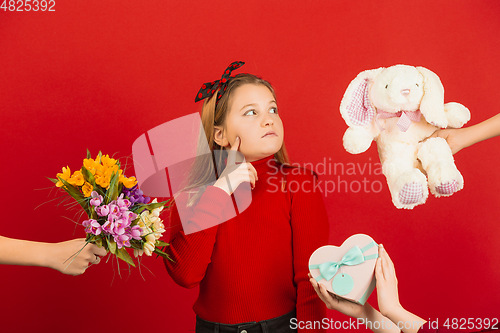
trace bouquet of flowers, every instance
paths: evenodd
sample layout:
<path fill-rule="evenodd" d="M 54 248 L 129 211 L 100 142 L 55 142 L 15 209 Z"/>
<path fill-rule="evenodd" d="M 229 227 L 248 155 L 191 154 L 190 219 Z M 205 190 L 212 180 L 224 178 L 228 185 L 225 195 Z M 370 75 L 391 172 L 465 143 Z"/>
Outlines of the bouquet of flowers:
<path fill-rule="evenodd" d="M 69 167 L 62 167 L 62 173 L 57 173 L 57 179 L 48 178 L 58 187 L 67 192 L 84 210 L 88 217 L 82 224 L 85 228 L 87 243 L 95 243 L 135 267 L 134 261 L 126 249 L 133 248 L 135 257 L 145 254 L 150 256 L 154 253 L 165 258 L 171 259 L 159 248 L 170 245 L 160 240 L 162 233 L 166 231 L 159 215 L 168 201 L 159 202 L 155 199 L 149 203 L 150 198 L 144 196 L 142 191 L 138 187 L 135 177 L 125 177 L 119 161 L 99 152 L 96 158 L 92 159 L 89 151 L 87 151 L 87 158 L 83 160 L 83 166 L 72 174 Z"/>

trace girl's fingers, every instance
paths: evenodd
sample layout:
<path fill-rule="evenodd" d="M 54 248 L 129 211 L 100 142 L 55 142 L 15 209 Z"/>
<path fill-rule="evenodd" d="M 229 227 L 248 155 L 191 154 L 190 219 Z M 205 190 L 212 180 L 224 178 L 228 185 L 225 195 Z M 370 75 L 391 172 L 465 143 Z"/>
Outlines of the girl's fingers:
<path fill-rule="evenodd" d="M 239 137 L 236 137 L 235 141 L 228 152 L 227 166 L 234 165 L 236 162 L 236 157 L 238 149 L 239 149 L 240 141 Z"/>
<path fill-rule="evenodd" d="M 258 180 L 258 176 L 257 172 L 255 168 L 251 163 L 247 163 L 250 171 L 253 173 L 256 179 L 257 180 Z"/>

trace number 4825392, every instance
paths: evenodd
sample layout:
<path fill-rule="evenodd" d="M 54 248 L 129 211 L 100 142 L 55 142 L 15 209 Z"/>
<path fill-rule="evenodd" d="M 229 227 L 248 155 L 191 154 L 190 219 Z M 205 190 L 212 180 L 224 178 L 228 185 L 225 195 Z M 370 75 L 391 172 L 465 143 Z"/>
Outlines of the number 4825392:
<path fill-rule="evenodd" d="M 55 11 L 55 0 L 4 0 L 0 6 L 0 10 L 9 11 Z"/>

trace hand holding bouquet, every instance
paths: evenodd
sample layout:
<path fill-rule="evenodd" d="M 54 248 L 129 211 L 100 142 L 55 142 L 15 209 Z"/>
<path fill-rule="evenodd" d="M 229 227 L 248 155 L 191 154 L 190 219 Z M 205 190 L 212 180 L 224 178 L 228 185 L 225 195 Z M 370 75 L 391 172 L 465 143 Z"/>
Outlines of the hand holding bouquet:
<path fill-rule="evenodd" d="M 135 267 L 134 261 L 125 248 L 132 248 L 136 257 L 145 253 L 150 256 L 154 253 L 170 260 L 170 257 L 158 248 L 169 245 L 159 239 L 165 231 L 162 221 L 159 216 L 167 201 L 159 202 L 155 199 L 148 204 L 150 197 L 144 197 L 142 191 L 138 189 L 135 177 L 128 178 L 124 175 L 119 161 L 99 152 L 95 159 L 91 158 L 90 152 L 87 152 L 87 158 L 83 160 L 83 167 L 72 174 L 69 167 L 62 167 L 62 173 L 57 173 L 57 179 L 51 179 L 57 187 L 62 188 L 81 205 L 88 217 L 82 224 L 87 234 L 86 243 L 95 243 Z"/>

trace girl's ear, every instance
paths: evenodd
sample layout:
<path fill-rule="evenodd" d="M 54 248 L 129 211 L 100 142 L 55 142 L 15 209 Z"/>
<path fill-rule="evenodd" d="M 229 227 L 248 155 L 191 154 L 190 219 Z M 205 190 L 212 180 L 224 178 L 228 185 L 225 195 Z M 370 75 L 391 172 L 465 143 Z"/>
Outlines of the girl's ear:
<path fill-rule="evenodd" d="M 371 123 L 371 122 L 375 116 L 375 110 L 370 102 L 369 89 L 374 79 L 385 69 L 382 67 L 377 69 L 363 71 L 350 83 L 345 93 L 341 102 L 340 109 L 341 114 L 348 126 L 365 126 Z"/>
<path fill-rule="evenodd" d="M 420 105 L 420 111 L 428 122 L 434 125 L 443 128 L 447 128 L 448 124 L 444 109 L 444 88 L 438 76 L 431 71 L 423 67 L 415 67 L 423 77 L 424 81 L 424 88 L 423 86 L 424 93 Z"/>
<path fill-rule="evenodd" d="M 224 131 L 223 127 L 219 126 L 214 126 L 214 140 L 219 146 L 224 147 L 225 147 L 229 145 L 229 143 L 225 135 L 225 131 Z"/>

